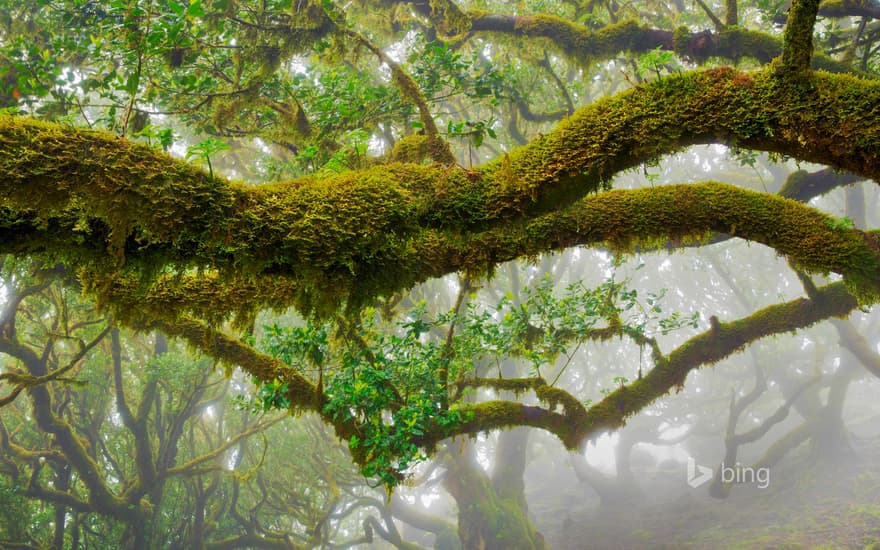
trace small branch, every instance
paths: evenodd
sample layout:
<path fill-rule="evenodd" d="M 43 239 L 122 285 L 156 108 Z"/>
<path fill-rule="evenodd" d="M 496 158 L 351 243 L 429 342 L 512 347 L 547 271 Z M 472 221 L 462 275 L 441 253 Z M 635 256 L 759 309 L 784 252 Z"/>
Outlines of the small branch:
<path fill-rule="evenodd" d="M 553 69 L 549 57 L 545 49 L 543 58 L 536 64 L 545 70 L 553 81 L 563 97 L 567 108 L 566 114 L 570 115 L 574 112 L 575 107 L 567 88 L 560 78 Z"/>
<path fill-rule="evenodd" d="M 788 398 L 784 404 L 758 426 L 746 432 L 735 435 L 729 439 L 730 444 L 736 447 L 757 441 L 766 435 L 772 427 L 781 422 L 787 417 L 790 410 L 795 401 L 808 389 L 821 380 L 821 376 L 817 376 L 806 381 Z"/>
<path fill-rule="evenodd" d="M 717 32 L 721 32 L 725 28 L 725 24 L 719 19 L 705 3 L 703 0 L 694 0 L 701 8 L 706 14 L 712 22 Z"/>
<path fill-rule="evenodd" d="M 841 345 L 851 352 L 859 361 L 866 370 L 876 377 L 880 379 L 880 354 L 877 353 L 863 336 L 850 321 L 834 319 L 832 323 L 838 331 Z"/>
<path fill-rule="evenodd" d="M 23 390 L 53 381 L 74 382 L 74 380 L 61 376 L 74 368 L 89 351 L 109 333 L 111 327 L 107 326 L 98 336 L 88 343 L 80 346 L 79 351 L 69 360 L 67 364 L 44 375 L 37 376 L 17 370 L 0 374 L 0 380 L 14 385 L 9 394 L 0 399 L 0 407 L 7 405 L 13 401 Z"/>
<path fill-rule="evenodd" d="M 446 164 L 454 162 L 454 158 L 447 142 L 439 137 L 439 132 L 426 100 L 419 87 L 410 75 L 396 62 L 381 49 L 370 42 L 367 38 L 352 30 L 347 30 L 346 34 L 357 43 L 361 44 L 374 54 L 380 61 L 388 66 L 392 73 L 392 78 L 403 96 L 409 99 L 418 109 L 421 121 L 426 135 L 432 138 L 439 144 L 432 152 L 434 161 Z"/>
<path fill-rule="evenodd" d="M 768 417 L 757 427 L 742 434 L 735 434 L 734 430 L 737 419 L 747 405 L 743 404 L 747 399 L 751 404 L 763 391 L 763 375 L 761 375 L 760 387 L 762 391 L 755 391 L 737 404 L 732 395 L 731 409 L 727 433 L 725 437 L 725 455 L 721 465 L 729 466 L 736 463 L 739 447 L 745 444 L 758 441 L 768 433 L 771 428 L 783 421 L 787 417 L 794 402 L 809 388 L 821 380 L 821 376 L 817 376 L 800 385 L 792 395 L 773 414 Z M 723 499 L 728 496 L 732 484 L 724 481 L 721 476 L 722 468 L 718 467 L 708 493 L 715 498 Z M 756 382 L 756 390 L 759 388 L 759 382 Z"/>
<path fill-rule="evenodd" d="M 237 445 L 242 441 L 257 433 L 260 433 L 275 424 L 287 418 L 286 416 L 279 416 L 269 421 L 257 424 L 246 430 L 230 438 L 221 445 L 209 452 L 196 457 L 185 463 L 175 467 L 169 468 L 161 473 L 160 477 L 164 479 L 174 476 L 187 475 L 189 471 L 206 462 L 216 458 L 229 449 Z"/>
<path fill-rule="evenodd" d="M 468 295 L 472 289 L 470 277 L 466 274 L 461 276 L 461 286 L 457 295 L 453 309 L 454 315 L 447 331 L 443 347 L 442 360 L 442 365 L 438 373 L 438 378 L 442 386 L 445 390 L 443 393 L 441 406 L 443 410 L 447 410 L 449 402 L 448 397 L 449 392 L 448 373 L 448 364 L 454 357 L 454 338 L 456 325 L 462 308 L 465 304 Z"/>

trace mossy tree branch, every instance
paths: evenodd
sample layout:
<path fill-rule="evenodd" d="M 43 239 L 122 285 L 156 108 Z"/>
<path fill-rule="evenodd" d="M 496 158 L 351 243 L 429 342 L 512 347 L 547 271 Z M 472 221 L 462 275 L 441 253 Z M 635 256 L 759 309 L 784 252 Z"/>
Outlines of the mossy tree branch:
<path fill-rule="evenodd" d="M 149 282 L 163 268 L 216 268 L 222 277 L 290 277 L 290 294 L 283 296 L 306 311 L 326 309 L 347 298 L 358 303 L 458 269 L 483 271 L 502 261 L 568 245 L 609 242 L 624 247 L 662 237 L 694 237 L 706 229 L 738 234 L 778 248 L 809 269 L 847 272 L 873 288 L 876 235 L 831 231 L 825 216 L 792 210 L 796 206 L 718 185 L 646 190 L 630 194 L 610 194 L 578 202 L 584 195 L 602 188 L 613 174 L 690 144 L 719 142 L 776 152 L 880 180 L 880 121 L 871 113 L 880 102 L 880 85 L 843 76 L 816 74 L 795 86 L 780 81 L 772 70 L 745 74 L 726 68 L 672 76 L 583 108 L 549 134 L 473 172 L 456 167 L 391 164 L 319 180 L 309 179 L 251 188 L 213 178 L 198 169 L 111 135 L 17 118 L 0 118 L 0 207 L 0 239 L 4 253 L 49 255 L 117 278 L 122 270 L 138 271 Z M 732 219 L 748 205 L 788 211 L 789 230 L 772 222 L 750 236 L 742 233 L 757 220 Z M 831 248 L 806 250 L 810 241 L 779 243 L 776 237 L 795 230 L 816 232 L 811 237 Z M 697 209 L 713 202 L 719 206 L 715 220 L 681 209 L 689 204 Z M 616 225 L 619 207 L 645 226 Z M 850 238 L 849 259 L 831 240 Z M 661 221 L 665 204 L 674 215 Z M 840 250 L 842 255 L 825 257 L 825 250 Z M 685 222 L 692 213 L 701 222 Z"/>
<path fill-rule="evenodd" d="M 426 275 L 433 277 L 465 267 L 485 270 L 500 262 L 549 250 L 578 245 L 604 245 L 623 250 L 650 247 L 670 241 L 682 245 L 701 239 L 711 232 L 720 232 L 763 243 L 788 256 L 795 265 L 814 271 L 835 271 L 843 274 L 851 288 L 867 303 L 880 291 L 880 263 L 876 234 L 836 227 L 834 219 L 795 201 L 712 182 L 628 191 L 615 191 L 585 198 L 567 209 L 530 220 L 522 220 L 468 236 L 429 232 L 428 243 L 414 247 L 430 270 Z M 302 287 L 294 280 L 263 275 L 255 279 L 182 276 L 160 278 L 151 286 L 141 286 L 135 278 L 116 279 L 103 290 L 118 317 L 124 321 L 135 312 L 164 318 L 180 315 L 194 315 L 216 325 L 233 313 L 246 317 L 248 311 L 265 307 L 281 309 L 301 299 Z"/>
<path fill-rule="evenodd" d="M 745 57 L 751 57 L 765 63 L 782 53 L 783 41 L 770 34 L 737 28 L 739 19 L 737 0 L 726 0 L 724 21 L 714 14 L 707 5 L 698 0 L 699 4 L 713 23 L 716 33 L 704 32 L 694 34 L 694 40 L 684 39 L 692 34 L 686 27 L 673 32 L 643 26 L 631 21 L 616 21 L 598 30 L 594 30 L 559 17 L 546 14 L 512 15 L 492 13 L 480 10 L 462 11 L 453 1 L 427 2 L 420 0 L 394 0 L 394 3 L 409 3 L 432 21 L 442 32 L 449 27 L 451 19 L 455 21 L 456 32 L 512 34 L 521 37 L 547 39 L 571 58 L 585 63 L 608 58 L 625 51 L 643 53 L 656 48 L 673 49 L 680 55 L 698 60 L 704 60 L 714 55 L 736 60 Z M 818 5 L 818 13 L 826 17 L 859 16 L 873 18 L 880 18 L 880 9 L 863 0 L 827 0 Z M 814 61 L 814 67 L 835 72 L 853 72 L 853 67 L 823 54 L 816 54 Z"/>
<path fill-rule="evenodd" d="M 825 194 L 839 187 L 856 183 L 864 179 L 855 175 L 842 173 L 827 168 L 809 173 L 804 170 L 799 170 L 790 174 L 779 191 L 779 195 L 803 202 L 807 202 L 814 198 Z"/>
<path fill-rule="evenodd" d="M 817 290 L 811 299 L 804 298 L 767 308 L 741 320 L 729 323 L 714 323 L 710 330 L 690 340 L 668 355 L 655 357 L 655 368 L 641 379 L 612 393 L 604 400 L 588 410 L 574 397 L 562 390 L 548 386 L 540 379 L 484 380 L 465 382 L 470 385 L 483 386 L 512 391 L 533 391 L 540 402 L 547 404 L 547 408 L 506 401 L 494 401 L 460 406 L 466 420 L 455 433 L 471 433 L 518 425 L 539 427 L 557 435 L 569 447 L 575 446 L 598 430 L 613 429 L 622 425 L 625 419 L 675 387 L 680 387 L 691 370 L 720 360 L 762 337 L 806 327 L 831 316 L 845 316 L 857 306 L 855 299 L 847 293 L 841 282 Z M 263 382 L 284 381 L 289 383 L 288 397 L 296 408 L 320 411 L 321 398 L 317 396 L 315 386 L 294 370 L 280 365 L 276 360 L 261 354 L 239 341 L 197 324 L 165 323 L 159 321 L 150 325 L 150 329 L 160 326 L 169 333 L 181 336 L 207 353 L 233 364 L 238 364 Z M 419 439 L 418 443 L 430 448 L 449 434 L 448 427 L 438 427 Z M 324 418 L 336 426 L 337 435 L 345 441 L 356 431 L 356 427 Z M 363 460 L 355 453 L 355 460 Z M 554 410 L 561 404 L 561 411 Z"/>
<path fill-rule="evenodd" d="M 470 12 L 471 32 L 506 34 L 524 38 L 548 40 L 571 59 L 586 64 L 607 59 L 626 51 L 637 53 L 645 53 L 657 48 L 674 51 L 680 56 L 697 61 L 703 61 L 711 57 L 722 57 L 735 60 L 751 57 L 765 64 L 783 52 L 782 41 L 771 34 L 723 25 L 719 19 L 716 24 L 716 32 L 694 32 L 685 27 L 672 31 L 652 28 L 633 21 L 623 21 L 594 30 L 555 16 L 542 14 L 517 16 L 478 12 Z M 814 67 L 840 73 L 852 72 L 854 67 L 819 53 L 814 60 Z"/>
<path fill-rule="evenodd" d="M 575 449 L 589 439 L 603 432 L 623 427 L 627 418 L 676 388 L 681 388 L 688 374 L 697 368 L 716 363 L 761 338 L 804 328 L 831 317 L 844 317 L 857 307 L 857 303 L 841 283 L 833 283 L 820 289 L 815 299 L 802 298 L 768 307 L 742 319 L 728 323 L 719 323 L 711 329 L 690 339 L 668 355 L 641 379 L 621 387 L 590 408 L 563 406 L 562 412 L 555 411 L 553 405 L 548 408 L 507 401 L 492 401 L 463 405 L 461 409 L 469 419 L 459 428 L 461 433 L 474 434 L 488 430 L 522 426 L 537 427 L 553 433 L 570 449 Z M 419 444 L 432 448 L 443 436 L 432 431 L 419 440 Z"/>
<path fill-rule="evenodd" d="M 818 10 L 818 15 L 824 17 L 832 18 L 851 17 L 864 17 L 876 19 L 880 19 L 880 6 L 866 0 L 825 0 L 820 3 Z M 785 22 L 787 17 L 779 20 L 779 22 Z"/>

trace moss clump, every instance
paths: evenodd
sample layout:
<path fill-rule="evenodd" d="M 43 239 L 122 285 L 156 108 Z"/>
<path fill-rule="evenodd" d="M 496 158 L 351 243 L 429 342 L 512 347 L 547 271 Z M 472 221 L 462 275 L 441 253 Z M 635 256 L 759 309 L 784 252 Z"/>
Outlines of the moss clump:
<path fill-rule="evenodd" d="M 673 50 L 680 58 L 688 58 L 691 54 L 690 50 L 691 48 L 691 41 L 692 33 L 689 27 L 683 26 L 678 26 L 673 32 Z"/>
<path fill-rule="evenodd" d="M 448 152 L 448 143 L 437 135 L 432 136 L 421 134 L 416 134 L 404 137 L 396 143 L 389 156 L 389 160 L 393 162 L 420 164 L 427 160 L 433 160 L 439 158 L 443 158 Z"/>
<path fill-rule="evenodd" d="M 542 37 L 552 39 L 554 45 L 561 47 L 565 54 L 573 59 L 585 64 L 601 59 L 605 59 L 624 51 L 648 51 L 659 46 L 669 47 L 668 38 L 665 33 L 640 26 L 636 21 L 626 21 L 606 26 L 596 31 L 570 22 L 560 17 L 544 14 L 536 14 L 516 17 L 512 31 L 516 34 L 529 37 Z"/>
<path fill-rule="evenodd" d="M 450 36 L 459 35 L 468 32 L 470 25 L 470 18 L 453 2 L 445 0 L 429 0 L 429 4 L 431 17 L 438 25 L 438 30 L 445 35 Z"/>

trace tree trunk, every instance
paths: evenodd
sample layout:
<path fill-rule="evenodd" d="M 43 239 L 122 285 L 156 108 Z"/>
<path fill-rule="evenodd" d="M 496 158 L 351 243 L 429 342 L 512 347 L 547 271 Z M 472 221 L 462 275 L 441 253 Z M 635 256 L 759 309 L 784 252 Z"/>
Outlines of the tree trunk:
<path fill-rule="evenodd" d="M 528 516 L 522 491 L 511 484 L 506 484 L 498 491 L 494 483 L 475 461 L 470 443 L 466 442 L 459 449 L 454 449 L 446 463 L 449 470 L 445 482 L 445 487 L 456 500 L 458 508 L 459 537 L 463 548 L 478 550 L 543 550 L 547 548 L 542 535 L 537 531 Z"/>

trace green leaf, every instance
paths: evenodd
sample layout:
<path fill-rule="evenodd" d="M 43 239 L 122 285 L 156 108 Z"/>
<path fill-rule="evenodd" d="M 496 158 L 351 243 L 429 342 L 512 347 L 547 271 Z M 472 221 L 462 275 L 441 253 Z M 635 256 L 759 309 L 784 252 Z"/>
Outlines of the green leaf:
<path fill-rule="evenodd" d="M 206 15 L 206 13 L 202 7 L 201 0 L 190 0 L 190 4 L 185 16 L 193 18 L 198 18 L 202 17 Z"/>

